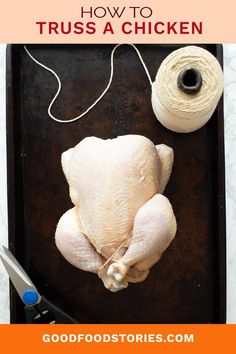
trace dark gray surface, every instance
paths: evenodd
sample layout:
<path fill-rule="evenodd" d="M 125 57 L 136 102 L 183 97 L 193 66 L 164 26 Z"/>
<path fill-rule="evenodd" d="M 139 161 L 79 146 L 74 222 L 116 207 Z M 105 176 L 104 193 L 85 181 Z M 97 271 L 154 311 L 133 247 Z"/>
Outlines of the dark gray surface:
<path fill-rule="evenodd" d="M 216 323 L 225 321 L 225 238 L 224 193 L 223 126 L 222 101 L 211 121 L 199 131 L 185 135 L 170 132 L 159 124 L 152 111 L 150 99 L 150 87 L 141 65 L 131 48 L 125 47 L 118 50 L 115 61 L 115 75 L 111 89 L 95 109 L 80 121 L 66 125 L 57 124 L 47 117 L 47 107 L 56 89 L 55 79 L 29 59 L 24 52 L 22 46 L 12 46 L 8 51 L 8 142 L 10 246 L 31 276 L 40 291 L 82 323 Z M 115 294 L 108 292 L 96 276 L 76 269 L 66 262 L 55 247 L 54 240 L 55 227 L 60 217 L 71 205 L 68 194 L 68 188 L 60 166 L 60 154 L 77 143 L 86 136 L 95 135 L 106 139 L 128 133 L 143 134 L 156 143 L 165 143 L 173 147 L 175 152 L 175 161 L 173 173 L 165 194 L 171 201 L 178 220 L 178 230 L 176 238 L 159 262 L 154 266 L 148 279 L 139 285 L 130 285 L 128 289 Z M 109 58 L 112 46 L 53 46 L 28 46 L 35 56 L 58 72 L 62 80 L 63 89 L 53 112 L 60 117 L 71 117 L 84 110 L 105 87 L 109 74 Z M 161 61 L 175 48 L 173 46 L 139 46 L 153 79 Z M 11 322 L 24 322 L 21 304 L 12 291 L 11 304 Z M 220 49 L 213 45 L 208 47 L 213 54 L 221 56 Z"/>

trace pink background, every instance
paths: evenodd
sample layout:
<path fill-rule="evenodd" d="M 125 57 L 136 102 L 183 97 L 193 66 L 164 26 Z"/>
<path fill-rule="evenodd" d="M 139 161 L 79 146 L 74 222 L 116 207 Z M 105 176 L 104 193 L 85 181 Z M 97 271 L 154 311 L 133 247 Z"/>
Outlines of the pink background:
<path fill-rule="evenodd" d="M 17 1 L 7 0 L 2 6 L 0 13 L 0 41 L 5 43 L 9 42 L 20 43 L 24 42 L 33 43 L 119 43 L 124 42 L 141 43 L 164 43 L 213 42 L 211 43 L 236 42 L 236 31 L 234 27 L 235 19 L 235 0 L 214 1 L 212 0 L 199 0 L 195 1 L 185 0 L 172 1 L 164 0 L 162 2 L 150 0 L 145 1 L 129 0 L 104 0 L 100 1 L 96 0 L 85 1 L 71 0 L 64 1 L 54 0 L 42 0 L 38 1 L 26 0 Z M 196 34 L 194 35 L 188 34 L 164 34 L 160 35 L 156 34 L 136 34 L 126 35 L 121 32 L 121 24 L 126 21 L 150 22 L 164 21 L 190 21 L 203 22 L 203 35 Z M 96 33 L 92 35 L 86 34 L 76 34 L 72 33 L 67 35 L 59 34 L 46 34 L 40 35 L 39 30 L 39 26 L 35 24 L 38 21 L 51 21 L 62 22 L 91 21 L 96 22 Z M 99 19 L 95 17 L 81 19 L 81 7 L 88 9 L 91 5 L 93 8 L 100 7 L 127 7 L 120 19 L 116 18 L 111 18 L 108 14 L 105 18 Z M 129 6 L 151 7 L 153 10 L 153 14 L 150 18 L 144 19 L 139 14 L 135 20 L 133 17 L 133 11 L 129 9 Z M 106 21 L 112 21 L 115 34 L 109 34 L 103 35 L 102 32 Z"/>

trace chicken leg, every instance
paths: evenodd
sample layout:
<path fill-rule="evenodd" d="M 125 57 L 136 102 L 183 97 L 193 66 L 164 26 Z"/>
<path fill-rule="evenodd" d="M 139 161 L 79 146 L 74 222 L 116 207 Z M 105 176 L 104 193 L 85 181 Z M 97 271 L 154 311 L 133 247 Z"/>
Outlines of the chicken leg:
<path fill-rule="evenodd" d="M 141 271 L 140 275 L 142 280 L 137 279 L 137 281 L 142 281 L 148 274 L 149 268 L 159 259 L 174 237 L 176 232 L 176 221 L 171 204 L 166 197 L 160 194 L 157 194 L 147 202 L 139 209 L 135 217 L 132 240 L 130 245 L 123 257 L 111 264 L 108 269 L 107 274 L 112 277 L 118 282 L 122 281 L 129 271 L 130 269 L 130 281 L 132 281 L 132 265 L 135 270 Z"/>
<path fill-rule="evenodd" d="M 61 218 L 57 226 L 55 237 L 55 241 L 58 248 L 66 260 L 75 266 L 85 271 L 93 272 L 99 274 L 106 288 L 112 291 L 117 291 L 122 289 L 128 286 L 127 280 L 122 280 L 124 281 L 118 283 L 115 279 L 107 275 L 106 268 L 104 268 L 102 272 L 99 272 L 100 268 L 102 267 L 106 260 L 98 253 L 96 251 L 90 242 L 87 238 L 81 231 L 79 221 L 78 214 L 75 207 L 66 212 Z"/>

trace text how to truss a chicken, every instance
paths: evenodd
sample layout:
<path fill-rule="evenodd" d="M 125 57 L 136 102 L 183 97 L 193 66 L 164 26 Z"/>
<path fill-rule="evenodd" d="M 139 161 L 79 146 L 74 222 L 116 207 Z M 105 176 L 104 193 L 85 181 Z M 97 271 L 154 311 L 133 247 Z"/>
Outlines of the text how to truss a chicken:
<path fill-rule="evenodd" d="M 98 274 L 107 289 L 114 292 L 126 288 L 129 283 L 135 283 L 144 281 L 148 275 L 151 267 L 157 262 L 176 234 L 176 221 L 170 201 L 162 194 L 170 177 L 173 164 L 173 149 L 163 144 L 155 146 L 150 140 L 143 136 L 137 135 L 127 135 L 105 140 L 94 137 L 85 138 L 77 145 L 62 154 L 62 167 L 69 185 L 70 197 L 74 206 L 62 216 L 57 226 L 55 239 L 57 247 L 65 258 L 72 264 L 80 269 Z"/>

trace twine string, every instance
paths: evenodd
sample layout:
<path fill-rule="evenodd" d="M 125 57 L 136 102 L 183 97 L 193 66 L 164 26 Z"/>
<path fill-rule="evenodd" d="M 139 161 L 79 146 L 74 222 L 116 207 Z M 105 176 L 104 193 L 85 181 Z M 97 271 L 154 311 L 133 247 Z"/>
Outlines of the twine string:
<path fill-rule="evenodd" d="M 70 123 L 78 120 L 85 116 L 88 112 L 94 108 L 97 104 L 104 96 L 110 88 L 113 79 L 114 71 L 114 55 L 119 46 L 125 45 L 129 45 L 134 49 L 138 56 L 146 74 L 150 84 L 152 87 L 152 82 L 150 74 L 140 52 L 138 48 L 133 44 L 117 44 L 112 50 L 110 58 L 110 76 L 106 87 L 99 96 L 84 112 L 73 118 L 65 120 L 64 119 L 60 119 L 54 116 L 52 112 L 52 108 L 61 91 L 62 86 L 61 81 L 59 75 L 55 71 L 44 64 L 38 60 L 31 54 L 26 45 L 23 47 L 28 55 L 35 63 L 49 72 L 54 76 L 57 82 L 58 86 L 57 90 L 48 107 L 48 114 L 50 118 L 59 123 Z"/>

